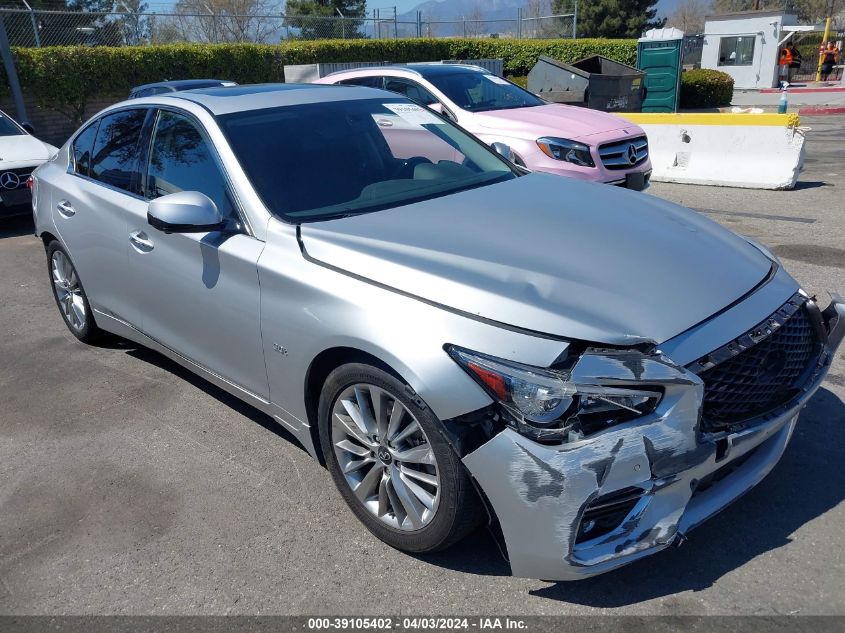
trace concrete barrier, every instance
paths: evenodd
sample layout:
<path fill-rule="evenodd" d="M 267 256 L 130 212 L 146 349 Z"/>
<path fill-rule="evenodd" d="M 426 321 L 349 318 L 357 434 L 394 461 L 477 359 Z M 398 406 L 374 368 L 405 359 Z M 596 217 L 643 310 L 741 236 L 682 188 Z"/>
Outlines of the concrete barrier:
<path fill-rule="evenodd" d="M 798 115 L 760 114 L 728 114 L 724 113 L 700 114 L 620 113 L 619 116 L 641 126 L 647 134 L 653 168 L 652 181 L 762 189 L 791 189 L 795 186 L 805 158 L 805 138 Z"/>

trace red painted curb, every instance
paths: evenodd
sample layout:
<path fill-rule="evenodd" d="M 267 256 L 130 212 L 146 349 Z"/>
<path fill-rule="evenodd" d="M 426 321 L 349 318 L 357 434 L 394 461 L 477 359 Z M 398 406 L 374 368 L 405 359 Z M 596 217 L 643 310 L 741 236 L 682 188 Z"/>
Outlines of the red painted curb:
<path fill-rule="evenodd" d="M 845 92 L 845 87 L 820 87 L 818 88 L 789 88 L 788 91 L 791 94 L 801 94 L 824 93 L 838 93 Z M 760 90 L 760 94 L 775 94 L 781 91 L 779 88 L 772 88 L 770 89 L 764 89 Z"/>
<path fill-rule="evenodd" d="M 845 114 L 845 107 L 816 107 L 803 107 L 799 109 L 798 114 L 804 116 L 834 115 L 840 115 Z"/>

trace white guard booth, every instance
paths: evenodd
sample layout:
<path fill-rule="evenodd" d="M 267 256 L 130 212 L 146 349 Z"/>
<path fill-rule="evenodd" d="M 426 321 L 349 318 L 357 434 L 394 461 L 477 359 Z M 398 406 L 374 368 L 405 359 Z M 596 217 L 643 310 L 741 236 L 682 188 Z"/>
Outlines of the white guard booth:
<path fill-rule="evenodd" d="M 764 89 L 778 87 L 778 57 L 781 44 L 797 24 L 797 16 L 781 10 L 767 11 L 750 11 L 710 16 L 706 17 L 701 67 L 725 72 L 733 76 L 736 89 Z"/>

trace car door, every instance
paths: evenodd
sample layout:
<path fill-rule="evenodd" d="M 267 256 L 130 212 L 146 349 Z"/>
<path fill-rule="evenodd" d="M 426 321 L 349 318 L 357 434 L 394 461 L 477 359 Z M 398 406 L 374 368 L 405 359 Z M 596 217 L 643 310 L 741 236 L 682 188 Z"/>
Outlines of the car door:
<path fill-rule="evenodd" d="M 138 156 L 141 132 L 150 108 L 127 108 L 105 114 L 82 130 L 71 144 L 68 170 L 51 179 L 51 199 L 56 228 L 72 259 L 93 309 L 125 320 L 127 316 L 127 300 L 131 292 L 126 281 L 126 226 L 128 214 L 145 212 L 147 203 L 139 194 L 140 174 Z"/>
<path fill-rule="evenodd" d="M 234 195 L 216 151 L 200 123 L 192 116 L 179 110 L 159 109 L 150 128 L 150 139 L 145 154 L 141 190 L 147 200 L 182 191 L 199 191 L 210 198 L 227 221 L 226 230 L 201 233 L 167 233 L 157 230 L 148 223 L 145 210 L 131 214 L 124 238 L 128 244 L 128 261 L 133 291 L 133 316 L 141 322 L 141 331 L 201 367 L 263 399 L 267 399 L 269 392 L 261 342 L 257 264 L 264 243 L 251 235 L 237 207 Z"/>

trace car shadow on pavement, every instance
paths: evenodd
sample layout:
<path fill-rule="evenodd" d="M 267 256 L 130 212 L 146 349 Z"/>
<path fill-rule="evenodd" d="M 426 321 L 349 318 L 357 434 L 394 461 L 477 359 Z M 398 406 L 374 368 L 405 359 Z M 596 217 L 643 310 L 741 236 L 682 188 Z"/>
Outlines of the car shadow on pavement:
<path fill-rule="evenodd" d="M 30 235 L 34 235 L 34 227 L 32 217 L 28 215 L 24 216 L 0 219 L 0 239 Z"/>
<path fill-rule="evenodd" d="M 789 544 L 804 525 L 821 516 L 845 500 L 845 406 L 840 398 L 827 389 L 820 389 L 806 406 L 785 455 L 769 476 L 742 498 L 688 535 L 689 539 L 682 547 L 669 549 L 609 573 L 579 581 L 554 583 L 540 589 L 529 591 L 531 595 L 558 601 L 603 608 L 621 607 L 685 591 L 699 591 L 711 586 L 721 577 L 761 555 Z M 483 529 L 446 552 L 419 557 L 429 563 L 472 574 L 501 575 L 509 573 L 509 567 L 500 554 L 493 538 Z"/>
<path fill-rule="evenodd" d="M 226 406 L 298 448 L 304 452 L 305 448 L 299 443 L 293 434 L 288 431 L 271 417 L 249 404 L 232 395 L 165 356 L 155 351 L 117 337 L 106 337 L 96 345 L 108 349 L 123 349 L 127 355 L 160 368 L 185 381 L 204 392 Z"/>

